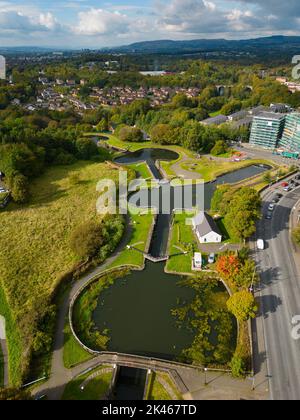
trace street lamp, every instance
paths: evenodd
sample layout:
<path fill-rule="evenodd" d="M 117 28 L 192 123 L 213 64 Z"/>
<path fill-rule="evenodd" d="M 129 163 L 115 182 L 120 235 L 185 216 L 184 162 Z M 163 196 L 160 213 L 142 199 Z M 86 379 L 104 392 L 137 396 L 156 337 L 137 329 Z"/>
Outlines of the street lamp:
<path fill-rule="evenodd" d="M 205 384 L 203 385 L 207 386 L 208 385 L 207 380 L 207 376 L 208 368 L 204 368 L 205 378 Z"/>

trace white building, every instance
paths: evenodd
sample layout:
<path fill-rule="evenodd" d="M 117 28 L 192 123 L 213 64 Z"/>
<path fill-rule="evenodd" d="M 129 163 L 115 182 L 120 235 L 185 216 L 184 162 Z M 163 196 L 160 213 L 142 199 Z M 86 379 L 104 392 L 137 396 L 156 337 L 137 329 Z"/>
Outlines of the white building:
<path fill-rule="evenodd" d="M 213 218 L 204 212 L 200 212 L 193 220 L 193 228 L 201 244 L 222 243 L 222 235 L 216 223 Z"/>

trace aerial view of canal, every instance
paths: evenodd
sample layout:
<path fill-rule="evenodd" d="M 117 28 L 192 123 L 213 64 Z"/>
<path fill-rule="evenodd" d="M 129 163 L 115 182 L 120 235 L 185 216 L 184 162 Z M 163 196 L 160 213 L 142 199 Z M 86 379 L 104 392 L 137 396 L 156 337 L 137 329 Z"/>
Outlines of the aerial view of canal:
<path fill-rule="evenodd" d="M 169 275 L 164 272 L 164 263 L 157 263 L 147 262 L 145 270 L 141 272 L 137 271 L 115 281 L 111 287 L 103 291 L 99 297 L 98 303 L 93 315 L 93 320 L 97 329 L 109 331 L 110 340 L 108 344 L 108 351 L 174 360 L 182 355 L 183 350 L 190 348 L 195 338 L 195 332 L 189 323 L 178 323 L 173 309 L 186 307 L 192 303 L 199 291 L 182 283 L 182 277 L 175 275 Z M 202 207 L 209 209 L 212 196 L 218 184 L 233 183 L 244 180 L 264 172 L 268 167 L 252 165 L 220 177 L 215 182 L 204 184 L 204 190 L 205 202 Z M 130 164 L 146 160 L 156 179 L 162 179 L 162 175 L 155 165 L 155 160 L 175 160 L 178 155 L 167 150 L 153 149 L 147 149 L 136 153 L 127 154 L 118 159 L 119 163 Z M 159 214 L 152 240 L 150 251 L 152 256 L 166 255 L 171 216 Z M 216 292 L 222 301 L 227 293 L 225 288 L 218 283 Z M 231 317 L 232 327 L 232 340 L 236 341 L 236 321 Z M 217 334 L 212 322 L 209 323 L 212 328 L 211 337 L 213 343 Z M 133 201 L 138 204 L 140 197 L 134 196 Z M 161 185 L 161 194 L 164 194 L 163 189 L 170 186 Z M 174 187 L 172 196 L 177 195 Z M 145 191 L 136 194 L 147 194 L 147 189 Z"/>

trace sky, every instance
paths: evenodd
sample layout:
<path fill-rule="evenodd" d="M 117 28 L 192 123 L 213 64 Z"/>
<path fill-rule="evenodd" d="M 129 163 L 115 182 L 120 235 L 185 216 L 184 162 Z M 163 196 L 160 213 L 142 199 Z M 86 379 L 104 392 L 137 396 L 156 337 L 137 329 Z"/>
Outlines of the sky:
<path fill-rule="evenodd" d="M 140 41 L 163 39 L 183 40 L 188 39 L 211 38 L 241 39 L 282 34 L 287 35 L 300 35 L 300 0 L 294 0 L 168 0 L 119 0 L 113 1 L 89 0 L 0 0 L 0 46 L 45 46 L 59 48 L 89 48 L 96 49 L 106 47 L 125 45 Z"/>

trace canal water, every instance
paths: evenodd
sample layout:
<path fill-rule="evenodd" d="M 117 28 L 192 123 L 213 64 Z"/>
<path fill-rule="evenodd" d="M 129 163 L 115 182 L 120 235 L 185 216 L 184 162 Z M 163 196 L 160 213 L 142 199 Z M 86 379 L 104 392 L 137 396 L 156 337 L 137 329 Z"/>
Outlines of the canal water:
<path fill-rule="evenodd" d="M 144 272 L 135 272 L 121 279 L 116 280 L 110 288 L 102 292 L 93 315 L 93 320 L 100 331 L 108 330 L 111 339 L 108 345 L 108 351 L 172 360 L 179 357 L 184 349 L 190 348 L 194 339 L 194 332 L 183 325 L 179 327 L 171 311 L 176 308 L 192 302 L 196 294 L 192 288 L 180 286 L 181 276 L 169 275 L 164 272 L 164 263 L 156 263 L 147 262 Z M 116 388 L 116 399 L 137 400 L 142 398 L 145 371 L 122 368 Z M 204 184 L 204 208 L 209 209 L 213 194 L 218 185 L 238 182 L 264 172 L 269 167 L 253 165 L 220 177 L 213 183 Z M 139 152 L 126 155 L 118 159 L 117 163 L 129 164 L 146 160 L 156 179 L 162 179 L 161 175 L 155 164 L 155 160 L 173 160 L 177 158 L 177 154 L 169 151 L 157 149 L 146 149 Z M 170 226 L 171 216 L 159 213 L 151 244 L 150 253 L 154 256 L 165 256 Z M 132 198 L 132 202 L 138 203 L 143 201 L 143 197 L 135 194 Z M 172 188 L 172 210 L 174 206 L 174 197 L 177 193 L 176 188 Z M 164 194 L 164 188 L 171 188 L 167 186 L 161 186 L 160 195 Z M 149 194 L 146 190 L 136 194 Z"/>
<path fill-rule="evenodd" d="M 113 394 L 113 399 L 119 401 L 137 401 L 143 399 L 146 382 L 147 375 L 147 371 L 142 369 L 131 368 L 125 367 L 120 367 L 117 379 L 115 388 Z"/>

